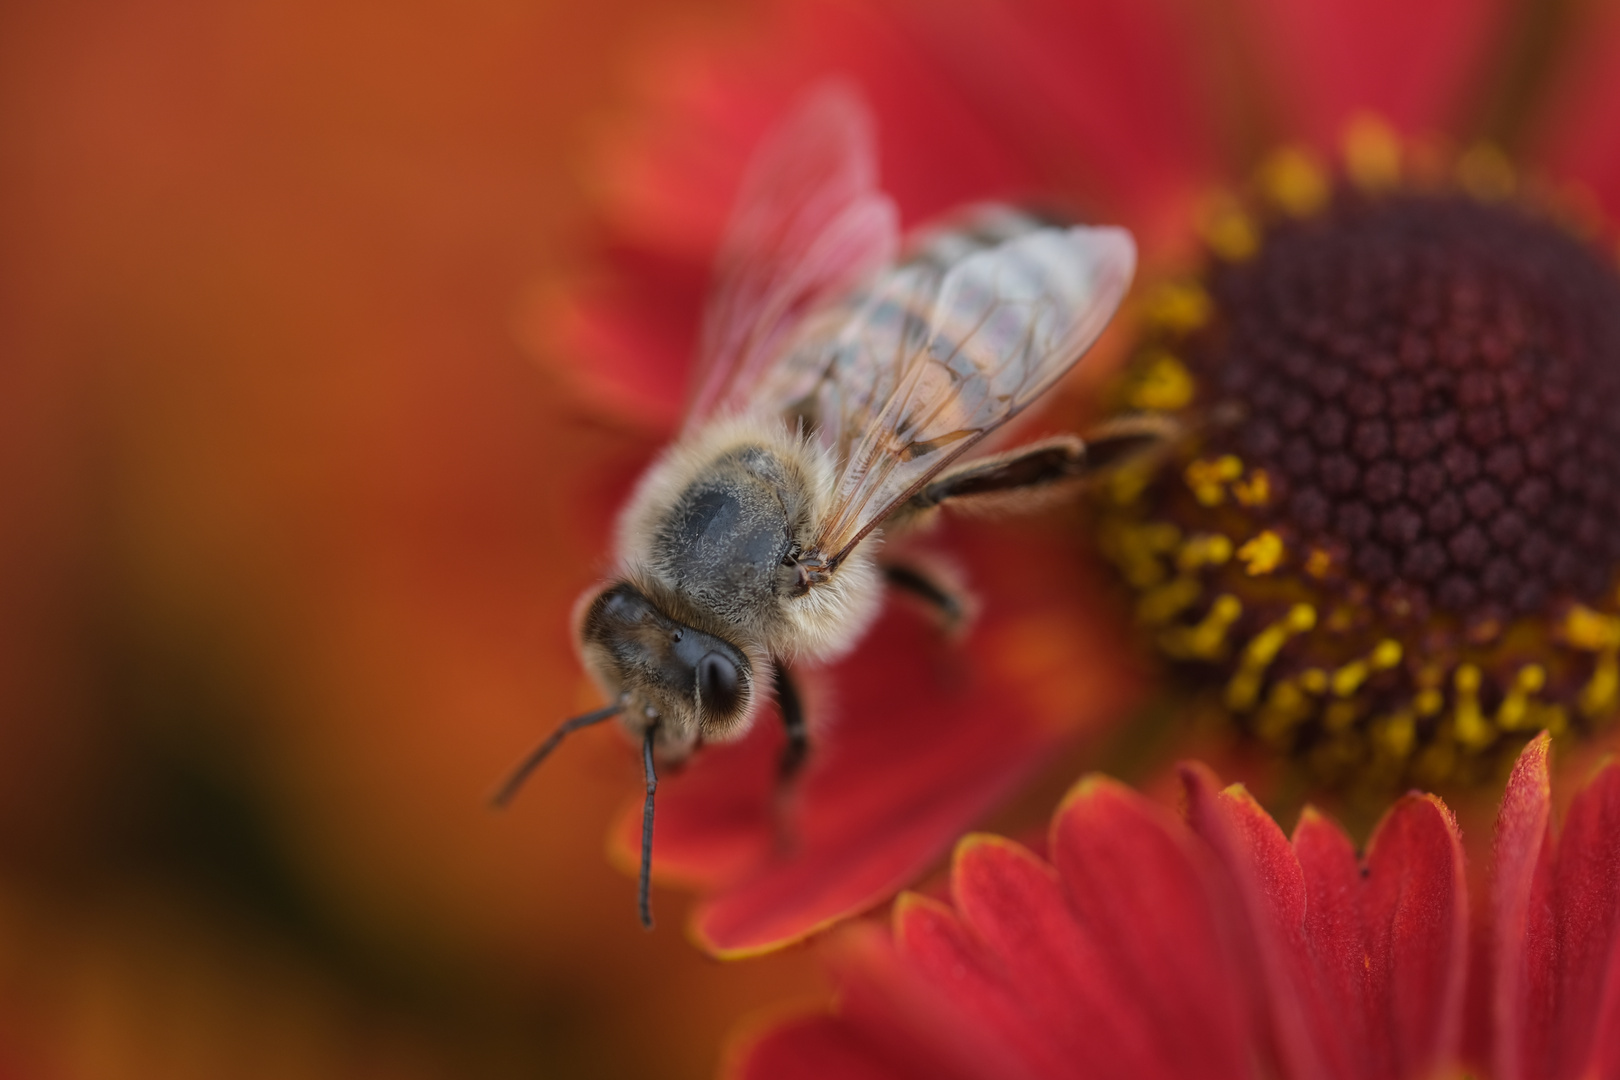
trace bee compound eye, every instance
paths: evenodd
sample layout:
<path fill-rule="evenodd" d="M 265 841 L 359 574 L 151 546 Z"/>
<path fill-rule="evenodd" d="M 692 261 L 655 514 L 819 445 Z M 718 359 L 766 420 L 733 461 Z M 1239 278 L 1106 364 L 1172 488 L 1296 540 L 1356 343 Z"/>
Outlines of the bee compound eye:
<path fill-rule="evenodd" d="M 697 665 L 697 683 L 701 702 L 706 709 L 722 714 L 730 714 L 737 708 L 741 695 L 740 675 L 736 666 L 730 659 L 718 652 L 711 651 L 701 657 Z"/>

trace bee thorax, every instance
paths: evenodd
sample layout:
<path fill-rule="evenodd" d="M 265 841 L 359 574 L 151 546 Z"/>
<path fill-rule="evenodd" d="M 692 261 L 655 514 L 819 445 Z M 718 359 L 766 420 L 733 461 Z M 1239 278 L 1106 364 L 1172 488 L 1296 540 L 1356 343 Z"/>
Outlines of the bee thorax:
<path fill-rule="evenodd" d="M 819 446 L 788 432 L 779 422 L 739 418 L 712 427 L 679 444 L 649 471 L 625 516 L 621 536 L 626 571 L 644 582 L 674 616 L 781 657 L 825 657 L 851 646 L 869 619 L 880 593 L 862 559 L 847 560 L 835 570 L 812 543 L 832 494 L 832 469 Z"/>

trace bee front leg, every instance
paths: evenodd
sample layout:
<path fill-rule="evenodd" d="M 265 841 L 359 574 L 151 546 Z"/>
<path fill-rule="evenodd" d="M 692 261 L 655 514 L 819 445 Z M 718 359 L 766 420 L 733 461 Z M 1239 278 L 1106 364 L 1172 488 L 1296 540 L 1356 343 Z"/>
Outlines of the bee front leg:
<path fill-rule="evenodd" d="M 941 583 L 937 576 L 907 563 L 883 562 L 882 569 L 886 582 L 892 587 L 909 595 L 923 604 L 937 617 L 947 633 L 953 633 L 961 628 L 967 618 L 968 606 L 960 593 Z"/>
<path fill-rule="evenodd" d="M 796 687 L 785 667 L 777 664 L 774 673 L 775 690 L 782 722 L 787 739 L 778 763 L 778 787 L 790 785 L 804 765 L 809 749 L 807 728 L 801 700 Z"/>
<path fill-rule="evenodd" d="M 807 759 L 809 748 L 807 725 L 800 696 L 792 679 L 785 667 L 778 663 L 774 671 L 774 680 L 779 712 L 787 739 L 778 762 L 773 809 L 776 845 L 780 853 L 789 853 L 796 847 L 797 841 L 791 810 L 796 781 Z"/>

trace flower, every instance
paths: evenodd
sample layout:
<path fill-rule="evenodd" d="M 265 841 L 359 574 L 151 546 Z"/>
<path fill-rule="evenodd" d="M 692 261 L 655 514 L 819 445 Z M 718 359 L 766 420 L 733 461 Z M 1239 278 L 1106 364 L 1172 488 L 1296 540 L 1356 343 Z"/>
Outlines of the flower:
<path fill-rule="evenodd" d="M 1611 56 L 1620 36 L 1605 22 L 1519 33 L 1535 6 L 1496 2 L 1415 5 L 1338 2 L 1302 6 L 1259 0 L 1181 7 L 1114 0 L 1006 5 L 782 0 L 747 31 L 667 49 L 644 67 L 646 111 L 604 154 L 602 274 L 536 310 L 528 321 L 556 377 L 645 440 L 646 455 L 673 430 L 715 244 L 748 153 L 766 127 L 807 84 L 832 71 L 851 76 L 868 97 L 880 128 L 882 177 L 908 226 L 985 197 L 1038 197 L 1134 230 L 1149 280 L 1182 281 L 1199 257 L 1197 222 L 1242 226 L 1217 195 L 1257 165 L 1322 160 L 1348 130 L 1371 179 L 1386 175 L 1389 147 L 1419 146 L 1436 131 L 1473 129 L 1494 102 L 1491 72 L 1533 73 L 1514 84 L 1512 146 L 1523 163 L 1578 188 L 1604 212 L 1620 208 L 1620 166 L 1595 133 L 1620 105 Z M 768 768 L 778 734 L 762 724 L 744 744 L 713 749 L 661 789 L 654 875 L 700 891 L 692 933 L 711 952 L 736 956 L 776 947 L 888 899 L 1053 754 L 1122 717 L 1136 692 L 1112 603 L 1074 558 L 1072 535 L 1017 525 L 954 528 L 984 618 L 959 647 L 934 638 L 908 612 L 892 610 L 854 657 L 819 680 L 836 704 L 799 802 L 804 844 L 792 851 L 775 844 Z M 1492 668 L 1471 683 L 1462 663 L 1441 669 L 1442 711 L 1413 698 L 1410 749 L 1434 743 L 1435 717 L 1461 717 L 1465 694 L 1491 722 L 1514 692 L 1536 693 L 1535 657 L 1518 656 L 1502 684 Z M 1178 613 L 1190 629 L 1209 623 L 1224 682 L 1269 626 L 1207 590 Z M 1377 688 L 1397 663 L 1425 670 L 1417 632 L 1388 648 L 1319 665 L 1283 655 L 1331 689 L 1340 668 L 1363 664 L 1340 681 Z M 1580 670 L 1540 672 L 1541 683 L 1589 684 L 1606 670 L 1611 611 L 1599 604 Z M 1394 746 L 1405 729 L 1393 704 L 1385 715 L 1356 698 L 1350 723 L 1365 747 L 1375 728 Z M 620 860 L 632 863 L 639 820 L 629 809 L 614 842 Z M 1511 754 L 1536 718 L 1522 709 L 1508 737 L 1480 745 Z M 1104 379 L 1121 343 L 1105 341 L 1081 378 Z M 1072 427 L 1085 408 L 1074 397 L 1057 403 L 1055 426 Z M 1260 670 L 1259 701 L 1289 672 Z M 1560 63 L 1516 48 L 1558 42 Z M 1290 596 L 1279 619 L 1304 601 Z M 1290 146 L 1281 160 L 1262 151 Z"/>
<path fill-rule="evenodd" d="M 1490 1078 L 1608 1076 L 1620 1065 L 1620 766 L 1609 764 L 1574 798 L 1562 837 L 1552 840 L 1546 735 L 1527 745 L 1508 784 L 1497 825 L 1494 868 L 1476 930 L 1479 947 L 1470 967 L 1470 913 L 1460 834 L 1449 809 L 1433 795 L 1407 795 L 1388 810 L 1360 857 L 1337 824 L 1307 808 L 1289 839 L 1240 786 L 1222 789 L 1206 767 L 1183 767 L 1184 808 L 1179 818 L 1117 782 L 1093 777 L 1079 783 L 1052 819 L 1046 858 L 1002 837 L 970 836 L 956 849 L 948 903 L 905 894 L 895 906 L 892 933 L 858 923 L 835 935 L 828 947 L 840 988 L 839 1011 L 778 1021 L 744 1038 L 732 1058 L 731 1076 L 1174 1077 L 1425 1077 L 1455 1075 L 1467 1066 Z"/>

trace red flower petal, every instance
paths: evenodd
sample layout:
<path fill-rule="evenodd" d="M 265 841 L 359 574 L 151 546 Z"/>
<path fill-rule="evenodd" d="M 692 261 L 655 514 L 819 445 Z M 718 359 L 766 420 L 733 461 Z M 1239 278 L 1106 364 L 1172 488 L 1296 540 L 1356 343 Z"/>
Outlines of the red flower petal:
<path fill-rule="evenodd" d="M 1553 977 L 1545 980 L 1551 993 L 1535 1002 L 1546 1009 L 1543 1016 L 1532 1015 L 1529 1028 L 1529 1059 L 1549 1062 L 1548 1076 L 1565 1077 L 1614 1074 L 1620 1063 L 1613 1055 L 1616 1048 L 1615 1015 L 1611 1012 L 1608 1025 L 1600 1025 L 1600 1009 L 1620 998 L 1620 964 L 1615 963 L 1620 944 L 1620 767 L 1610 763 L 1575 797 L 1557 843 L 1556 864 L 1552 881 L 1552 922 L 1548 952 L 1532 954 L 1531 963 L 1553 966 Z M 1594 1038 L 1606 1028 L 1610 1047 L 1606 1071 L 1595 1060 Z"/>
<path fill-rule="evenodd" d="M 1068 891 L 1076 919 L 1091 937 L 1104 958 L 1102 969 L 1119 995 L 1112 1012 L 1130 1010 L 1151 1034 L 1136 1076 L 1248 1076 L 1250 1061 L 1245 987 L 1235 984 L 1230 942 L 1220 923 L 1225 907 L 1214 893 L 1203 858 L 1185 827 L 1143 797 L 1110 780 L 1095 778 L 1083 782 L 1065 801 L 1053 823 L 1051 853 Z M 1110 1050 L 1133 1054 L 1140 1039 L 1123 1040 Z"/>
<path fill-rule="evenodd" d="M 1344 834 L 1313 813 L 1306 814 L 1291 846 L 1273 820 L 1240 788 L 1218 791 L 1216 778 L 1200 765 L 1184 768 L 1189 820 L 1232 873 L 1238 897 L 1248 914 L 1252 948 L 1266 982 L 1275 1049 L 1285 1076 L 1424 1077 L 1455 1056 L 1459 1045 L 1466 966 L 1466 892 L 1459 835 L 1449 812 L 1433 797 L 1407 797 L 1384 818 L 1370 843 L 1365 875 L 1359 872 Z"/>
<path fill-rule="evenodd" d="M 1160 1075 L 1163 1071 L 1146 1018 L 1131 1007 L 1115 981 L 1105 950 L 1092 930 L 1077 923 L 1063 884 L 1054 868 L 1018 844 L 995 837 L 969 837 L 958 849 L 952 881 L 955 904 L 983 952 L 996 961 L 1005 993 L 1037 1025 L 1047 1063 L 1085 1061 L 1091 1075 L 1129 1077 Z"/>
<path fill-rule="evenodd" d="M 1347 1073 L 1342 1063 L 1335 1070 L 1316 1031 L 1331 1028 L 1335 1018 L 1326 1012 L 1303 939 L 1307 895 L 1303 873 L 1294 852 L 1278 826 L 1240 786 L 1222 792 L 1212 772 L 1199 764 L 1182 767 L 1188 822 L 1210 846 L 1232 877 L 1243 945 L 1254 957 L 1259 984 L 1252 990 L 1269 1004 L 1272 1048 L 1282 1075 L 1304 1077 Z"/>
<path fill-rule="evenodd" d="M 735 1080 L 824 1080 L 834 1077 L 844 1080 L 929 1080 L 939 1074 L 927 1071 L 915 1062 L 897 1066 L 879 1060 L 872 1046 L 852 1027 L 825 1016 L 816 1015 L 784 1022 L 767 1030 L 755 1039 L 740 1045 L 735 1062 L 724 1073 Z"/>
<path fill-rule="evenodd" d="M 1302 812 L 1291 841 L 1304 881 L 1306 896 L 1305 938 L 1315 958 L 1320 1003 L 1337 1022 L 1333 1029 L 1317 1029 L 1327 1058 L 1339 1065 L 1334 1071 L 1340 1075 L 1379 1077 L 1392 1074 L 1384 1029 L 1372 1022 L 1370 975 L 1361 865 L 1352 843 L 1339 826 L 1309 806 Z M 1347 1064 L 1360 1060 L 1359 1069 Z"/>
<path fill-rule="evenodd" d="M 1405 133 L 1424 134 L 1453 123 L 1472 93 L 1479 89 L 1484 63 L 1501 40 L 1511 6 L 1508 0 L 1319 0 L 1240 0 L 1258 56 L 1272 83 L 1265 100 L 1279 103 L 1297 136 L 1323 147 L 1336 145 L 1347 121 L 1361 111 L 1379 114 Z"/>
<path fill-rule="evenodd" d="M 1620 781 L 1620 767 L 1607 765 L 1573 801 L 1562 835 L 1554 842 L 1550 819 L 1545 737 L 1528 747 L 1515 770 L 1499 820 L 1497 838 L 1497 876 L 1493 883 L 1490 986 L 1496 1037 L 1492 1049 L 1495 1077 L 1572 1078 L 1612 1074 L 1620 1062 L 1615 1059 L 1614 1008 L 1620 993 Z"/>
<path fill-rule="evenodd" d="M 1363 1074 L 1428 1077 L 1456 1058 L 1460 1048 L 1467 965 L 1468 905 L 1461 838 L 1451 812 L 1434 796 L 1412 795 L 1402 798 L 1377 826 L 1367 850 L 1363 908 L 1367 939 L 1369 1029 L 1378 1043 L 1388 1041 L 1389 1072 Z"/>
<path fill-rule="evenodd" d="M 980 1017 L 918 971 L 896 945 L 871 926 L 850 927 L 828 950 L 830 963 L 839 984 L 842 1015 L 880 1061 L 908 1063 L 918 1073 L 931 1077 L 983 1080 L 1019 1080 L 1038 1077 L 1014 1048 L 980 1023 Z M 931 937 L 942 944 L 959 929 L 947 909 L 933 901 L 904 897 L 896 909 L 895 934 L 911 948 L 920 948 Z"/>
<path fill-rule="evenodd" d="M 1527 1020 L 1525 1001 L 1544 972 L 1530 968 L 1531 932 L 1545 933 L 1544 921 L 1535 915 L 1545 907 L 1548 890 L 1547 842 L 1550 835 L 1550 782 L 1548 764 L 1549 737 L 1544 733 L 1526 745 L 1510 777 L 1498 817 L 1494 842 L 1494 865 L 1489 904 L 1484 979 L 1483 1022 L 1488 1025 L 1490 1045 L 1486 1048 L 1496 1080 L 1515 1080 L 1523 1074 Z M 1543 939 L 1534 951 L 1541 954 L 1548 944 Z"/>

